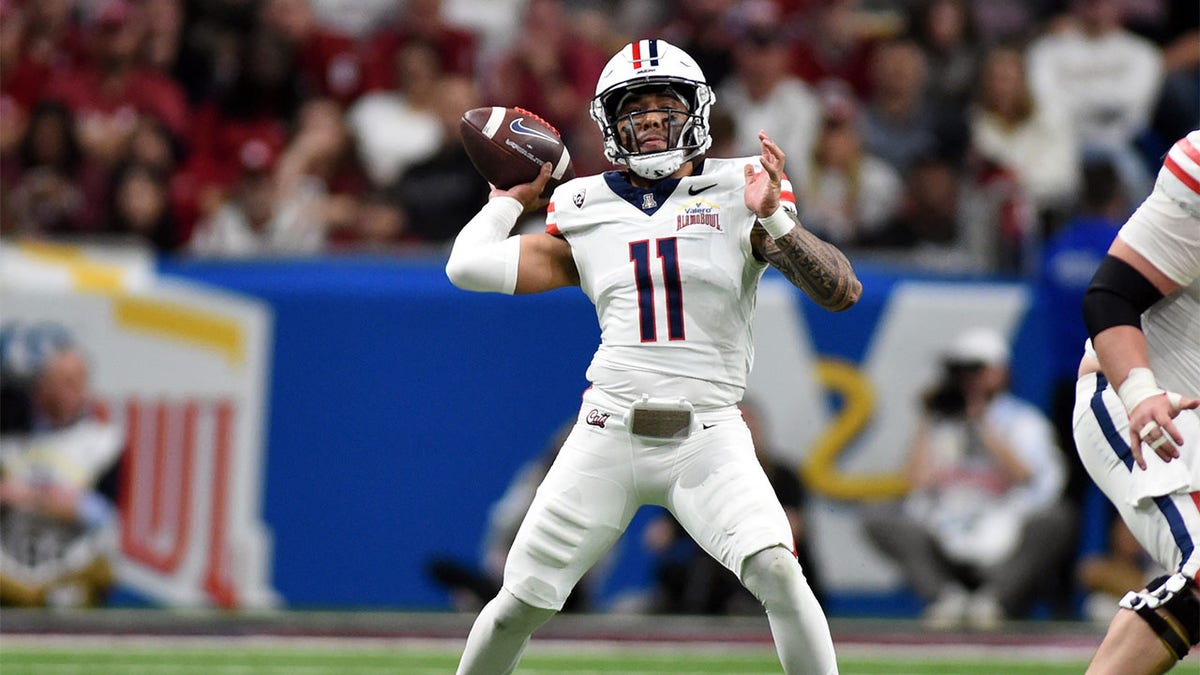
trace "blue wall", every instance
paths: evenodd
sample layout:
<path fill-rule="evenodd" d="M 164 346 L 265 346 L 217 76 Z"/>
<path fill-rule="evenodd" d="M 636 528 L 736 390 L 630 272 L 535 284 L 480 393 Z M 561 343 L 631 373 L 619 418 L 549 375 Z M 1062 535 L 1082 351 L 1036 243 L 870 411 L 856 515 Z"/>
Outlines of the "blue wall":
<path fill-rule="evenodd" d="M 586 383 L 583 374 L 599 335 L 592 306 L 577 288 L 516 298 L 459 291 L 446 281 L 440 260 L 331 260 L 286 262 L 236 262 L 162 261 L 159 272 L 230 289 L 265 300 L 274 311 L 274 347 L 270 378 L 264 516 L 274 535 L 274 584 L 289 606 L 303 607 L 446 608 L 448 597 L 424 575 L 425 564 L 435 554 L 476 561 L 489 507 L 521 464 L 538 453 L 559 425 L 574 414 Z M 897 276 L 885 270 L 860 269 L 867 293 L 854 311 L 810 321 L 817 352 L 858 360 Z M 1039 320 L 1027 320 L 1017 337 L 1016 392 L 1043 404 L 1048 397 L 1045 339 Z M 646 561 L 635 539 L 627 538 L 607 592 L 609 596 L 646 581 Z M 644 512 L 631 529 L 635 533 L 646 519 Z"/>

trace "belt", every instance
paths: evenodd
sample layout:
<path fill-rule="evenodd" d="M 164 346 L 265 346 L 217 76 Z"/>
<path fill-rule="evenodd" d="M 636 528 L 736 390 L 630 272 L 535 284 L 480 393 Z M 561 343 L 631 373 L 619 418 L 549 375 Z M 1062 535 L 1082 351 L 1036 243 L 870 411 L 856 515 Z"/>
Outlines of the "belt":
<path fill-rule="evenodd" d="M 634 403 L 630 408 L 626 424 L 632 434 L 650 438 L 665 439 L 685 439 L 690 433 L 693 415 L 692 404 L 685 399 L 667 400 L 654 400 L 644 395 L 641 400 Z"/>

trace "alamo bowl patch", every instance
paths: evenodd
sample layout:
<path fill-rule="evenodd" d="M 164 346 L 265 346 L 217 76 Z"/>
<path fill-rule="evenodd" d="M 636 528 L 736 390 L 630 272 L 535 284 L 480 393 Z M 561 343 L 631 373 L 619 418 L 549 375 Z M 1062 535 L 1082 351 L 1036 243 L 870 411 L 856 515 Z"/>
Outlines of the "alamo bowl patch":
<path fill-rule="evenodd" d="M 724 232 L 720 219 L 720 206 L 705 200 L 695 200 L 676 212 L 676 231 L 693 226 L 702 226 L 706 231 Z"/>

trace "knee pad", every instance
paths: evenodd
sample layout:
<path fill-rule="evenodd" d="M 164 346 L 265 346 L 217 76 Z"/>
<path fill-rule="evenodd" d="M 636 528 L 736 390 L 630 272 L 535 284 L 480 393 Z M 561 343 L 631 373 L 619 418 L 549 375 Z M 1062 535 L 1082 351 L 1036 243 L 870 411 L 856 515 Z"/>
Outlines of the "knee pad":
<path fill-rule="evenodd" d="M 510 631 L 527 634 L 531 633 L 547 621 L 555 614 L 556 610 L 539 608 L 531 605 L 517 598 L 505 589 L 498 594 L 491 603 L 494 607 L 494 613 L 493 617 L 496 630 L 501 631 Z"/>
<path fill-rule="evenodd" d="M 1200 643 L 1200 601 L 1196 594 L 1196 585 L 1181 573 L 1171 575 L 1165 575 L 1150 582 L 1144 591 L 1131 591 L 1120 600 L 1119 606 L 1133 611 L 1147 623 L 1172 654 L 1180 660 L 1189 652 L 1190 646 Z"/>
<path fill-rule="evenodd" d="M 765 605 L 771 600 L 790 596 L 789 586 L 806 582 L 797 560 L 791 552 L 780 546 L 775 546 L 755 553 L 748 557 L 743 566 L 742 583 L 754 594 L 757 599 Z"/>

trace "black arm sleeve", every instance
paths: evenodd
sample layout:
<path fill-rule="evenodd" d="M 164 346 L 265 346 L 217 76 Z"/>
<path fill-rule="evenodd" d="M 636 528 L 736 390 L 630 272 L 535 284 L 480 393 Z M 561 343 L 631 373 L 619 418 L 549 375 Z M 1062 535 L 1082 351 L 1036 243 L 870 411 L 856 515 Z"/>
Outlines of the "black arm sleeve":
<path fill-rule="evenodd" d="M 1140 273 L 1127 263 L 1109 254 L 1104 259 L 1094 275 L 1086 292 L 1082 305 L 1083 318 L 1089 334 L 1093 338 L 1105 329 L 1119 325 L 1129 325 L 1141 329 L 1140 315 L 1163 297 L 1162 293 Z"/>

